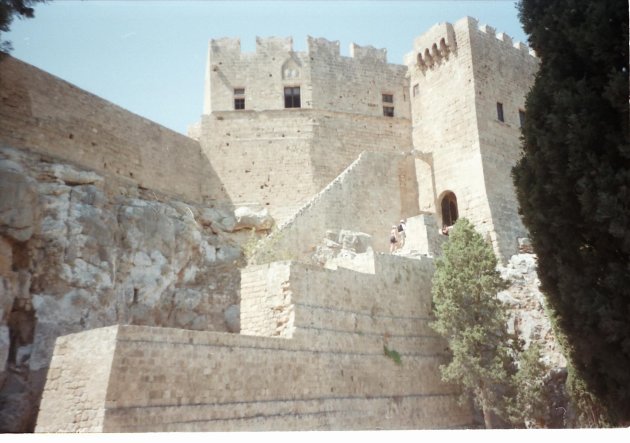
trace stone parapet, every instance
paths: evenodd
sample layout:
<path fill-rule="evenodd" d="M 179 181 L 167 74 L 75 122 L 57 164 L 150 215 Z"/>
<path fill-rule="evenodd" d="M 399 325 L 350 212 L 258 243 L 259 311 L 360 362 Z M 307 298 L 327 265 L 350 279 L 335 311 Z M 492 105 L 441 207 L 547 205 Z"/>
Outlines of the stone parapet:
<path fill-rule="evenodd" d="M 315 344 L 300 340 L 291 340 L 132 326 L 118 326 L 114 350 L 95 348 L 92 358 L 105 358 L 112 361 L 110 374 L 92 376 L 92 385 L 107 385 L 107 398 L 100 404 L 104 411 L 102 432 L 238 431 L 285 430 L 412 429 L 455 428 L 471 426 L 471 415 L 467 409 L 458 406 L 456 391 L 440 381 L 438 366 L 443 359 L 436 356 L 402 356 L 400 366 L 384 354 L 382 345 L 372 347 L 351 347 L 341 350 L 321 342 Z M 70 397 L 65 421 L 56 423 L 57 428 L 39 423 L 36 432 L 78 432 L 88 430 L 77 426 L 75 417 L 84 415 L 83 390 L 75 389 L 67 393 Z M 42 417 L 49 416 L 58 392 L 47 387 Z M 74 374 L 62 365 L 51 369 L 58 372 L 57 384 L 67 384 Z M 78 335 L 66 337 L 69 343 L 80 339 Z"/>
<path fill-rule="evenodd" d="M 221 185 L 197 141 L 177 133 L 117 106 L 35 67 L 9 56 L 3 56 L 0 61 L 0 142 L 3 146 L 33 151 L 49 159 L 70 163 L 137 184 L 139 187 L 151 189 L 196 202 L 226 201 L 227 197 L 221 190 Z"/>

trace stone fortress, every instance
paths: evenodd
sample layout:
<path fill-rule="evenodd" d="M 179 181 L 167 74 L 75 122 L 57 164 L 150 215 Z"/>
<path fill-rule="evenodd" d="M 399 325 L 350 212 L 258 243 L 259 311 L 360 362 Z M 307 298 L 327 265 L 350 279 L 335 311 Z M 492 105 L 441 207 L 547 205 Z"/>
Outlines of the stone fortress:
<path fill-rule="evenodd" d="M 509 170 L 518 158 L 524 100 L 539 64 L 534 55 L 522 44 L 468 17 L 457 22 L 437 24 L 415 40 L 402 65 L 387 63 L 385 50 L 351 44 L 349 57 L 341 56 L 338 43 L 309 37 L 307 52 L 293 52 L 292 39 L 257 38 L 255 53 L 242 53 L 238 39 L 210 40 L 202 116 L 185 137 L 135 115 L 9 56 L 0 60 L 0 287 L 2 294 L 0 341 L 2 359 L 0 428 L 9 432 L 123 432 L 248 430 L 326 430 L 463 428 L 473 426 L 471 408 L 457 403 L 458 392 L 440 381 L 439 368 L 448 354 L 444 343 L 430 328 L 432 262 L 445 238 L 438 230 L 466 216 L 492 244 L 502 264 L 509 263 L 527 234 L 520 221 Z M 389 227 L 402 218 L 407 220 L 407 242 L 402 250 L 389 255 Z"/>

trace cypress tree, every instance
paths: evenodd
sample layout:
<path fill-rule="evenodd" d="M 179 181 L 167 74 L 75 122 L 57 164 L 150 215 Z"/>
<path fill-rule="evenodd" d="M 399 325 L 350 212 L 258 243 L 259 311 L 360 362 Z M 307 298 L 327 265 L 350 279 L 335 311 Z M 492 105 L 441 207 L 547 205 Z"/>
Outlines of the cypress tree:
<path fill-rule="evenodd" d="M 497 261 L 491 246 L 476 232 L 473 225 L 466 218 L 459 218 L 449 236 L 449 241 L 444 244 L 442 256 L 436 260 L 436 269 L 432 283 L 433 304 L 436 321 L 431 324 L 432 328 L 445 337 L 452 352 L 452 358 L 449 364 L 441 367 L 443 381 L 456 383 L 462 388 L 464 398 L 470 396 L 482 410 L 486 428 L 505 425 L 507 407 L 504 397 L 509 393 L 514 367 L 510 346 L 511 336 L 507 333 L 506 312 L 502 303 L 497 297 L 497 293 L 506 288 L 507 284 L 496 269 Z"/>
<path fill-rule="evenodd" d="M 523 221 L 530 233 L 532 244 L 539 261 L 538 271 L 542 290 L 553 313 L 553 322 L 564 342 L 565 351 L 578 377 L 584 380 L 586 387 L 603 404 L 612 423 L 619 425 L 630 423 L 630 150 L 628 103 L 628 2 L 623 0 L 522 0 L 519 6 L 519 15 L 530 44 L 540 58 L 540 68 L 533 87 L 526 99 L 526 119 L 523 129 L 523 156 L 512 171 Z"/>

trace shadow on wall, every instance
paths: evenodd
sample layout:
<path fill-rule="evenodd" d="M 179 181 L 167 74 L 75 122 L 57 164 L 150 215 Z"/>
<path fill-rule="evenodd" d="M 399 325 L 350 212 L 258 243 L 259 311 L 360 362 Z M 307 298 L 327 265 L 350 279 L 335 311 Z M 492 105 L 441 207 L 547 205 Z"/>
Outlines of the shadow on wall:
<path fill-rule="evenodd" d="M 414 164 L 414 159 L 411 155 L 365 152 L 324 189 L 316 195 L 282 226 L 259 245 L 254 255 L 254 263 L 264 263 L 278 259 L 275 253 L 281 250 L 285 255 L 281 259 L 306 257 L 310 255 L 325 236 L 327 230 L 336 230 L 343 229 L 362 232 L 372 236 L 375 252 L 386 252 L 389 248 L 389 227 L 400 220 L 401 216 L 408 217 L 418 214 L 418 194 Z"/>

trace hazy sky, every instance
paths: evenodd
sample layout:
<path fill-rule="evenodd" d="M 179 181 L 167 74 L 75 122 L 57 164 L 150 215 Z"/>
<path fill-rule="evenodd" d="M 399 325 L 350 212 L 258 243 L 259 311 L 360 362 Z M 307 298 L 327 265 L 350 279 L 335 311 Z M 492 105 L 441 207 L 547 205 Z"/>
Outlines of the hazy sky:
<path fill-rule="evenodd" d="M 413 39 L 436 23 L 448 21 L 452 23 L 465 16 L 471 16 L 526 44 L 514 0 L 474 1 L 238 1 L 128 0 L 54 0 L 36 6 L 34 19 L 14 20 L 9 33 L 2 35 L 3 39 L 11 39 L 14 49 L 12 55 L 127 109 L 181 133 L 186 133 L 187 126 L 199 120 L 203 107 L 203 85 L 208 41 L 212 38 L 239 37 L 243 51 L 254 51 L 256 36 L 293 36 L 295 51 L 305 50 L 307 35 L 340 41 L 342 55 L 347 55 L 350 42 L 387 49 L 389 62 L 403 64 L 403 55 L 411 51 Z"/>

